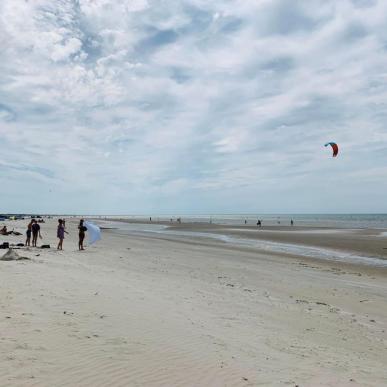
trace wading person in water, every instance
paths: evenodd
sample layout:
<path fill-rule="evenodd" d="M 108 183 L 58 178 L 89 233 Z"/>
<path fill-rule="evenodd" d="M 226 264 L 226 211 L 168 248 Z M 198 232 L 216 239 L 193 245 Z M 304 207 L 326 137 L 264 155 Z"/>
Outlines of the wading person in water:
<path fill-rule="evenodd" d="M 59 219 L 58 222 L 57 232 L 57 236 L 59 240 L 57 248 L 58 250 L 62 250 L 63 248 L 64 233 L 66 233 L 68 234 L 66 230 L 65 232 L 65 228 L 64 223 L 62 219 Z"/>
<path fill-rule="evenodd" d="M 85 236 L 85 232 L 87 231 L 87 227 L 84 226 L 84 221 L 85 220 L 81 219 L 78 227 L 79 231 L 79 250 L 84 250 L 83 243 Z"/>

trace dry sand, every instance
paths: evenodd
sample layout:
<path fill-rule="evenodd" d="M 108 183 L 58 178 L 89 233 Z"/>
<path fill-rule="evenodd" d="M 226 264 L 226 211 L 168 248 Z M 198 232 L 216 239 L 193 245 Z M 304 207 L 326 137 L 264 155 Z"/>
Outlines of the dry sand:
<path fill-rule="evenodd" d="M 66 237 L 63 251 L 35 249 L 21 250 L 19 254 L 32 259 L 28 261 L 0 261 L 0 386 L 259 386 L 387 386 L 387 380 L 387 323 L 387 286 L 385 269 L 371 270 L 363 266 L 345 266 L 334 263 L 288 257 L 229 246 L 221 242 L 195 239 L 119 235 L 115 230 L 104 230 L 102 241 L 83 252 L 76 251 L 76 222 L 66 221 L 70 235 Z M 43 241 L 56 247 L 55 222 L 50 221 L 42 226 Z M 0 241 L 23 242 L 24 237 L 0 237 Z"/>

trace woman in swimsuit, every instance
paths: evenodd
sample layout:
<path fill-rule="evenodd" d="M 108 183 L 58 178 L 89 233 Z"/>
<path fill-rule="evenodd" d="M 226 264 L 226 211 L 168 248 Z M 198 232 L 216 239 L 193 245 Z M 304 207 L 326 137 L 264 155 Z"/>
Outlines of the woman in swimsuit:
<path fill-rule="evenodd" d="M 32 230 L 32 226 L 33 222 L 31 219 L 31 222 L 28 224 L 26 234 L 26 240 L 25 244 L 26 246 L 30 246 Z"/>
<path fill-rule="evenodd" d="M 85 233 L 87 230 L 87 228 L 83 225 L 84 221 L 85 220 L 81 219 L 78 227 L 79 231 L 79 250 L 84 250 L 83 243 L 85 237 Z"/>
<path fill-rule="evenodd" d="M 59 238 L 59 242 L 57 248 L 58 250 L 62 250 L 63 248 L 64 233 L 65 233 L 69 234 L 65 231 L 65 229 L 62 218 L 58 220 L 57 237 Z"/>

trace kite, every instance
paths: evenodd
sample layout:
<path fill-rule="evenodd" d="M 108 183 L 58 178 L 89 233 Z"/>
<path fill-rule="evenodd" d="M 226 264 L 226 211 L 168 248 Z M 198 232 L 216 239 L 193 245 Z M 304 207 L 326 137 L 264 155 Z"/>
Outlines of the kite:
<path fill-rule="evenodd" d="M 339 149 L 337 144 L 333 142 L 328 142 L 330 143 L 326 143 L 325 146 L 326 147 L 330 145 L 332 147 L 333 153 L 333 157 L 336 157 L 338 154 Z"/>

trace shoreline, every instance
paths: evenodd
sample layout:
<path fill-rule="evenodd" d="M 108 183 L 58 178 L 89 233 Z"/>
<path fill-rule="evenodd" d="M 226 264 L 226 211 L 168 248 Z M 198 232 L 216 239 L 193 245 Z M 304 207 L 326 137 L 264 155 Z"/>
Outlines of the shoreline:
<path fill-rule="evenodd" d="M 203 237 L 224 239 L 231 244 L 244 244 L 261 251 L 269 253 L 271 248 L 275 253 L 294 256 L 298 254 L 305 257 L 336 262 L 341 260 L 350 261 L 351 259 L 359 261 L 359 265 L 367 264 L 371 266 L 374 265 L 387 266 L 387 236 L 384 229 L 336 229 L 324 227 L 308 227 L 286 226 L 260 227 L 225 225 L 202 223 L 183 223 L 179 224 L 167 222 L 157 222 L 107 219 L 102 222 L 116 222 L 120 224 L 158 226 L 163 226 L 166 234 L 181 236 Z M 328 259 L 331 253 L 333 259 Z M 306 251 L 304 254 L 302 249 Z"/>

